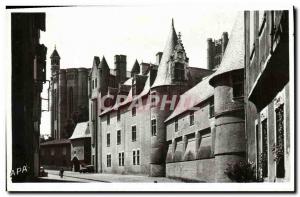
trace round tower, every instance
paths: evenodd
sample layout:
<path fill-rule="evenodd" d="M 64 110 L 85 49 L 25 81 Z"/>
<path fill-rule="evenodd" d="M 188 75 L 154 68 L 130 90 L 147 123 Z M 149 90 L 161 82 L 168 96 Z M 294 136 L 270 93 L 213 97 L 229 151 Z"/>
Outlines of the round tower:
<path fill-rule="evenodd" d="M 225 173 L 228 166 L 244 160 L 246 151 L 245 126 L 244 101 L 244 44 L 244 28 L 243 17 L 241 16 L 236 20 L 227 48 L 220 66 L 213 75 L 209 82 L 214 88 L 215 124 L 216 129 L 215 144 L 215 178 L 216 182 L 229 182 L 231 181 Z"/>
<path fill-rule="evenodd" d="M 51 136 L 55 138 L 55 139 L 59 138 L 58 133 L 59 129 L 58 122 L 58 97 L 59 93 L 58 89 L 59 81 L 60 59 L 60 57 L 56 49 L 56 45 L 50 57 L 51 63 L 51 81 L 50 85 L 51 91 Z"/>
<path fill-rule="evenodd" d="M 188 60 L 181 40 L 180 33 L 178 38 L 174 26 L 173 19 L 169 35 L 160 63 L 158 67 L 157 74 L 156 78 L 151 88 L 151 97 L 155 95 L 155 97 L 160 97 L 160 102 L 153 106 L 152 106 L 150 111 L 151 115 L 151 128 L 152 134 L 151 141 L 150 172 L 150 176 L 165 176 L 166 166 L 166 156 L 167 152 L 166 135 L 166 129 L 164 121 L 165 121 L 175 107 L 178 101 L 179 97 L 183 92 L 187 90 L 187 86 L 188 82 L 187 73 Z"/>

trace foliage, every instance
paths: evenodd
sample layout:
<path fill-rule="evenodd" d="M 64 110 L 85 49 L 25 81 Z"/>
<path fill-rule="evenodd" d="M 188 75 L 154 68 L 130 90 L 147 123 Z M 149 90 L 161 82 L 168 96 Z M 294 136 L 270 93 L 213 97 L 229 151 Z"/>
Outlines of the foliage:
<path fill-rule="evenodd" d="M 239 161 L 241 162 L 231 163 L 227 164 L 227 168 L 226 168 L 224 173 L 228 176 L 229 179 L 235 182 L 257 182 L 257 180 L 255 174 L 255 166 L 253 162 Z"/>
<path fill-rule="evenodd" d="M 283 158 L 284 154 L 284 149 L 282 145 L 282 143 L 278 143 L 280 144 L 273 144 L 272 147 L 272 151 L 274 159 L 274 161 L 278 162 Z"/>

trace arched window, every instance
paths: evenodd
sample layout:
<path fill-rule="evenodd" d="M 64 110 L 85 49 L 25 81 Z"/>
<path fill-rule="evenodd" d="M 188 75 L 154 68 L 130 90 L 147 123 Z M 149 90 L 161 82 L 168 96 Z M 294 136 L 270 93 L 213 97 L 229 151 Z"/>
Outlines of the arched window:
<path fill-rule="evenodd" d="M 184 65 L 181 63 L 175 63 L 174 75 L 174 79 L 177 81 L 184 81 L 185 77 L 184 78 L 185 74 Z"/>
<path fill-rule="evenodd" d="M 73 111 L 73 89 L 71 86 L 69 89 L 69 99 L 68 97 L 69 103 L 68 101 L 69 105 L 69 113 L 70 117 Z"/>

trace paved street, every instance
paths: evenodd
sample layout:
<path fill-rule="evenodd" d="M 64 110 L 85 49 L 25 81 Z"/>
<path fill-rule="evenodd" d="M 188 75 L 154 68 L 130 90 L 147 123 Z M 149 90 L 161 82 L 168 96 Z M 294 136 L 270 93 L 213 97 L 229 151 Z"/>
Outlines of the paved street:
<path fill-rule="evenodd" d="M 59 171 L 57 170 L 46 170 L 44 171 L 48 172 L 48 177 L 43 177 L 43 181 L 59 181 L 80 182 L 109 182 L 107 183 L 113 182 L 117 183 L 118 182 L 152 182 L 157 181 L 158 183 L 165 182 L 182 182 L 179 180 L 171 179 L 163 177 L 151 177 L 139 175 L 130 175 L 110 174 L 90 173 L 85 173 L 83 174 L 78 172 L 66 171 L 64 173 L 64 177 L 61 179 L 59 176 Z"/>

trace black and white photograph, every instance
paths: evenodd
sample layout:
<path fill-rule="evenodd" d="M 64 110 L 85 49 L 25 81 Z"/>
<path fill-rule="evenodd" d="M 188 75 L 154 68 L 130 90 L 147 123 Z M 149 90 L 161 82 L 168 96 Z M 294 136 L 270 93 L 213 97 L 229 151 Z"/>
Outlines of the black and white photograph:
<path fill-rule="evenodd" d="M 295 132 L 295 77 L 294 42 L 295 38 L 294 23 L 295 9 L 294 5 L 278 6 L 261 6 L 205 5 L 193 2 L 187 3 L 162 3 L 136 4 L 128 2 L 118 4 L 80 5 L 43 4 L 25 6 L 7 4 L 5 8 L 6 35 L 5 62 L 5 72 L 8 77 L 5 98 L 5 114 L 6 190 L 10 192 L 69 192 L 243 192 L 247 191 L 280 192 L 295 192 Z"/>

